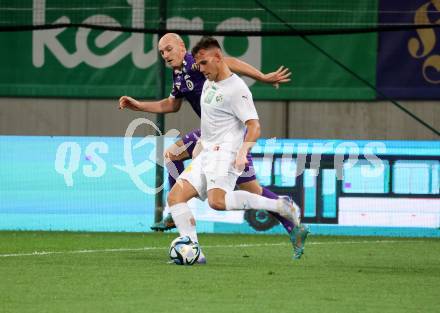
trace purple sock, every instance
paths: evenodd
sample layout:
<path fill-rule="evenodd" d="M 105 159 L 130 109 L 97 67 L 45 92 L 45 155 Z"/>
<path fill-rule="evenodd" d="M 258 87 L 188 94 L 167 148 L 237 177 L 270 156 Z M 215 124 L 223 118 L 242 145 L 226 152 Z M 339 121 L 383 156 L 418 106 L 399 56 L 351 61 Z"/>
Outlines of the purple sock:
<path fill-rule="evenodd" d="M 291 234 L 290 233 L 294 227 L 294 225 L 292 222 L 276 213 L 270 212 L 269 213 L 271 214 L 281 223 L 289 234 Z M 271 199 L 277 199 L 280 197 L 279 196 L 268 189 L 264 187 L 262 187 L 262 196 Z"/>
<path fill-rule="evenodd" d="M 168 183 L 169 181 L 170 191 L 176 182 L 177 177 L 182 173 L 184 169 L 184 165 L 183 161 L 172 161 L 166 164 L 166 166 L 169 174 L 168 175 Z"/>

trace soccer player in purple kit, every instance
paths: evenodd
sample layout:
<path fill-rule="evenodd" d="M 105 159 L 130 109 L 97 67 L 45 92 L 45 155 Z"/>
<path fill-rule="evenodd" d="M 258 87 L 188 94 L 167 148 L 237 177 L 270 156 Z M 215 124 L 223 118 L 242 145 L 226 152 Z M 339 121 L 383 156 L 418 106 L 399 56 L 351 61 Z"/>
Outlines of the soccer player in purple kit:
<path fill-rule="evenodd" d="M 119 109 L 127 108 L 133 110 L 154 113 L 164 113 L 177 112 L 180 108 L 184 97 L 189 103 L 200 118 L 201 113 L 200 100 L 203 85 L 206 79 L 204 75 L 200 72 L 191 54 L 187 52 L 183 41 L 179 35 L 174 33 L 167 33 L 159 41 L 158 48 L 163 59 L 173 70 L 173 87 L 169 97 L 158 101 L 150 101 L 140 102 L 128 96 L 122 96 L 119 100 Z M 184 169 L 183 161 L 191 158 L 198 139 L 200 135 L 200 128 L 185 135 L 178 141 L 166 150 L 165 155 L 169 177 L 170 189 L 174 185 L 178 176 Z M 277 87 L 279 83 L 289 82 L 290 73 L 287 68 L 280 67 L 276 72 L 264 74 L 250 65 L 235 58 L 225 58 L 225 62 L 232 72 L 244 75 L 265 83 L 270 83 Z M 277 199 L 278 195 L 261 186 L 256 179 L 251 155 L 247 154 L 248 163 L 237 183 L 239 189 L 247 191 L 273 199 Z M 273 212 L 268 212 L 278 219 L 294 240 L 294 226 L 291 221 Z M 174 228 L 174 223 L 170 214 L 159 224 L 151 228 L 164 230 Z"/>

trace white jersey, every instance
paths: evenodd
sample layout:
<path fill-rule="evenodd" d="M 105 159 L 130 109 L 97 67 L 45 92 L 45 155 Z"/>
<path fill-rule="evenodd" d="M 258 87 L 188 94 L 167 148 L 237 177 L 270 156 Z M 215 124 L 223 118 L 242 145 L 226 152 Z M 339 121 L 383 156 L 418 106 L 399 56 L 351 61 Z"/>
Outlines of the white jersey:
<path fill-rule="evenodd" d="M 201 139 L 203 147 L 208 149 L 213 146 L 217 145 L 231 151 L 237 151 L 241 146 L 243 142 L 246 129 L 245 122 L 252 119 L 258 119 L 258 115 L 255 108 L 250 90 L 242 79 L 233 73 L 230 77 L 221 81 L 217 82 L 206 80 L 204 84 L 201 96 Z"/>

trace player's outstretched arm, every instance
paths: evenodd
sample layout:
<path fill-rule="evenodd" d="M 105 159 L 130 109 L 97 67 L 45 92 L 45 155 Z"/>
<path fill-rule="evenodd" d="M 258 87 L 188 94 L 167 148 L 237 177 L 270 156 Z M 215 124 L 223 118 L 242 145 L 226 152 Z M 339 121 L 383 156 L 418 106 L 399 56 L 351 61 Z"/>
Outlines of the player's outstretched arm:
<path fill-rule="evenodd" d="M 276 71 L 269 73 L 265 74 L 260 71 L 251 65 L 236 58 L 224 57 L 225 61 L 228 66 L 232 72 L 247 76 L 256 80 L 266 83 L 274 85 L 277 89 L 280 83 L 286 83 L 290 81 L 291 71 L 287 68 L 281 65 Z"/>
<path fill-rule="evenodd" d="M 180 108 L 183 100 L 179 98 L 169 97 L 159 101 L 148 101 L 142 102 L 128 96 L 122 96 L 119 100 L 119 109 L 127 108 L 136 111 L 140 111 L 152 113 L 166 113 L 177 112 Z"/>

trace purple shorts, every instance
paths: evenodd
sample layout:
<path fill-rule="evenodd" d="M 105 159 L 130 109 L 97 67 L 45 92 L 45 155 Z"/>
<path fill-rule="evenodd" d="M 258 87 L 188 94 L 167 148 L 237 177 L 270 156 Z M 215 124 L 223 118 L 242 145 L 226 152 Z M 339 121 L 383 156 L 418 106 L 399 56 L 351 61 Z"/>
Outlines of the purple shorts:
<path fill-rule="evenodd" d="M 187 146 L 187 151 L 191 157 L 192 157 L 195 146 L 197 141 L 201 135 L 201 129 L 195 129 L 190 132 L 186 134 L 181 138 L 185 146 Z M 237 185 L 251 181 L 256 180 L 256 177 L 254 168 L 251 154 L 248 152 L 247 157 L 248 163 L 244 170 L 242 174 L 237 180 Z"/>

